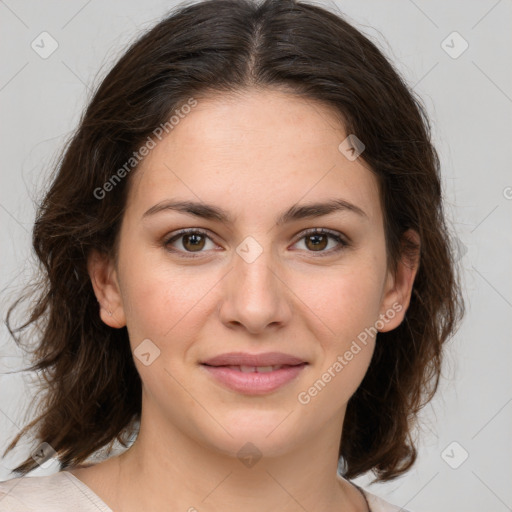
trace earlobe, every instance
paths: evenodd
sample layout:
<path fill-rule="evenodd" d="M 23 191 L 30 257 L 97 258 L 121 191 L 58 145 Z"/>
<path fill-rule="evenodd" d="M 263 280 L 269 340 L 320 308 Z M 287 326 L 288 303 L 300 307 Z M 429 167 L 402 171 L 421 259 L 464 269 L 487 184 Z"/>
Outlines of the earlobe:
<path fill-rule="evenodd" d="M 414 282 L 420 262 L 420 237 L 416 231 L 410 229 L 403 235 L 402 246 L 402 254 L 397 264 L 396 272 L 388 274 L 386 282 L 379 321 L 379 332 L 385 332 L 393 330 L 401 324 L 404 318 L 409 305 Z"/>
<path fill-rule="evenodd" d="M 92 250 L 88 257 L 87 264 L 88 271 L 96 298 L 99 304 L 99 313 L 102 320 L 106 325 L 115 328 L 121 328 L 125 326 L 126 322 L 116 270 L 113 262 L 111 258 L 105 254 L 100 253 L 96 250 Z"/>

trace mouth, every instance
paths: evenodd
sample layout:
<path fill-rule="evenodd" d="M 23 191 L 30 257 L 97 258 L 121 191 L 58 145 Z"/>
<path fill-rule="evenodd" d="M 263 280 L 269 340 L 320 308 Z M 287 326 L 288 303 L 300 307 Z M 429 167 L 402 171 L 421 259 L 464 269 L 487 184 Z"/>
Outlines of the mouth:
<path fill-rule="evenodd" d="M 299 366 L 297 365 L 281 365 L 259 366 L 249 366 L 239 365 L 219 366 L 215 366 L 205 365 L 214 368 L 220 368 L 218 367 L 226 368 L 244 373 L 268 373 L 284 368 L 289 368 L 293 366 Z"/>
<path fill-rule="evenodd" d="M 308 363 L 300 358 L 286 354 L 278 353 L 255 354 L 239 353 L 222 354 L 201 364 L 201 367 L 217 382 L 223 386 L 240 393 L 248 395 L 258 395 L 267 394 L 277 390 L 294 380 L 303 372 Z"/>

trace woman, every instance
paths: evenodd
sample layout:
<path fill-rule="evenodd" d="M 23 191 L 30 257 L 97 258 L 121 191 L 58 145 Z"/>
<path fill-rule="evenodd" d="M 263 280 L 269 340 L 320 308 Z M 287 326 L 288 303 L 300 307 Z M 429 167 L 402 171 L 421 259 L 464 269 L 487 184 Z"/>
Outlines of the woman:
<path fill-rule="evenodd" d="M 43 412 L 12 441 L 6 453 L 32 428 L 38 441 L 31 455 L 14 470 L 18 477 L 0 484 L 0 510 L 124 510 L 180 510 L 385 511 L 398 509 L 349 481 L 370 470 L 382 482 L 406 473 L 417 457 L 411 434 L 418 411 L 432 398 L 438 383 L 443 344 L 454 331 L 463 311 L 443 213 L 438 158 L 430 139 L 428 121 L 421 106 L 388 61 L 370 41 L 340 17 L 320 7 L 290 0 L 245 1 L 214 0 L 181 7 L 138 40 L 111 70 L 90 102 L 38 213 L 32 242 L 44 269 L 39 298 L 26 324 L 10 331 L 15 335 L 33 324 L 42 326 L 33 368 L 45 372 Z M 136 441 L 121 454 L 91 465 L 89 457 L 118 440 L 126 447 L 133 436 Z M 60 462 L 60 471 L 50 476 L 27 478 L 22 476 L 52 458 Z"/>

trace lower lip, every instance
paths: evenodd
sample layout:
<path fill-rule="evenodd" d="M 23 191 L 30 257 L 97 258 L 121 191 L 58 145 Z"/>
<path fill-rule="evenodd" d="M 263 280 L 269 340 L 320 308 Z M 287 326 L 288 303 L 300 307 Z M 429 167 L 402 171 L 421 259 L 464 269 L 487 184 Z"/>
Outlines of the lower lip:
<path fill-rule="evenodd" d="M 217 367 L 205 365 L 201 365 L 217 380 L 232 390 L 245 394 L 254 395 L 269 393 L 278 389 L 297 377 L 305 367 L 306 363 L 298 365 L 286 367 L 266 373 L 260 373 L 256 372 L 246 373 L 221 366 Z"/>

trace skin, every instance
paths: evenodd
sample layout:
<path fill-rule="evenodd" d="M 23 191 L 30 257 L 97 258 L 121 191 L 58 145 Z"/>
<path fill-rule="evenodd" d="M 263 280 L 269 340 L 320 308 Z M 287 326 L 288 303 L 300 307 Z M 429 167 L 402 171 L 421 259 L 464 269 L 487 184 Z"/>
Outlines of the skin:
<path fill-rule="evenodd" d="M 349 348 L 358 335 L 398 304 L 402 306 L 380 331 L 392 330 L 402 322 L 409 301 L 417 264 L 399 262 L 396 274 L 388 270 L 383 220 L 376 179 L 360 158 L 350 162 L 337 148 L 347 136 L 340 121 L 327 106 L 281 91 L 252 89 L 239 94 L 198 98 L 198 104 L 150 153 L 133 176 L 120 234 L 116 261 L 93 251 L 87 264 L 104 323 L 116 329 L 127 325 L 132 351 L 148 338 L 161 352 L 148 367 L 134 357 L 143 385 L 141 427 L 137 440 L 127 452 L 94 466 L 77 468 L 72 471 L 115 511 L 153 510 L 244 511 L 367 511 L 364 499 L 355 487 L 336 475 L 338 451 L 346 405 L 365 375 L 376 343 L 372 337 L 362 349 L 306 406 L 297 401 L 298 393 L 305 391 Z M 309 363 L 297 378 L 276 391 L 260 396 L 247 396 L 222 387 L 204 371 L 199 362 L 231 350 L 255 353 L 277 351 L 299 356 Z M 228 224 L 168 210 L 144 217 L 146 210 L 170 198 L 210 203 L 223 208 L 235 218 Z M 347 210 L 276 225 L 279 215 L 290 206 L 341 198 L 364 211 L 364 216 Z M 340 233 L 349 244 L 345 248 L 333 238 L 320 238 L 320 250 L 302 233 L 309 228 L 324 228 Z M 196 250 L 185 236 L 165 246 L 166 241 L 181 228 L 200 228 L 209 234 Z M 263 250 L 256 260 L 248 264 L 235 250 L 250 235 Z M 253 467 L 243 465 L 236 454 L 248 441 L 263 455 Z"/>

